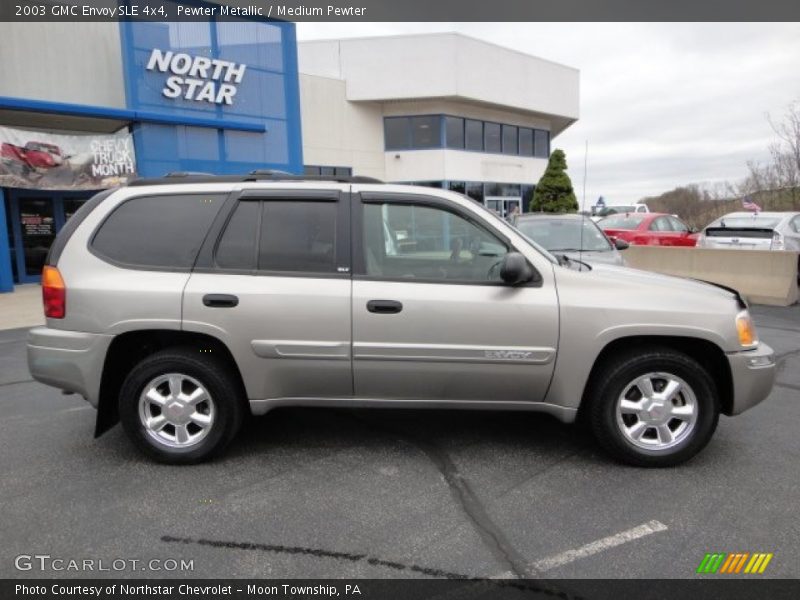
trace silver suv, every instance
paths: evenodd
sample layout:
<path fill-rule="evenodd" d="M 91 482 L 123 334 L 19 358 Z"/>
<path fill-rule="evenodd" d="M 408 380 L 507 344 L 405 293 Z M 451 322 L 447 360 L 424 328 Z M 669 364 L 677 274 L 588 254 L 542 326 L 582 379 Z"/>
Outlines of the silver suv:
<path fill-rule="evenodd" d="M 141 181 L 96 195 L 69 220 L 51 249 L 43 275 L 46 326 L 31 330 L 28 343 L 28 366 L 36 380 L 83 396 L 98 410 L 96 436 L 120 421 L 135 445 L 157 461 L 193 463 L 219 453 L 235 435 L 244 417 L 284 406 L 493 409 L 545 412 L 565 422 L 584 420 L 610 455 L 633 465 L 666 466 L 684 462 L 707 444 L 721 414 L 736 415 L 762 401 L 771 391 L 775 370 L 773 351 L 758 340 L 745 303 L 736 292 L 708 284 L 609 266 L 588 266 L 551 255 L 484 208 L 462 195 L 439 190 L 383 184 L 361 178 L 325 181 L 257 171 L 246 178 L 181 175 Z"/>

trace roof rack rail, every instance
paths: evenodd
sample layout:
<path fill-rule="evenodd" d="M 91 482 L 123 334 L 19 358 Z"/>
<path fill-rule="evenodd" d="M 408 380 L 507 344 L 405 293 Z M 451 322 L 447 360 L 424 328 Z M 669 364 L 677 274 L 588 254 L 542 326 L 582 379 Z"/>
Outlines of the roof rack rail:
<path fill-rule="evenodd" d="M 272 181 L 297 181 L 320 182 L 353 183 L 376 183 L 380 184 L 385 182 L 375 178 L 363 176 L 334 176 L 312 175 L 298 175 L 278 170 L 260 169 L 252 171 L 246 175 L 215 175 L 210 173 L 196 172 L 170 172 L 159 178 L 138 178 L 129 182 L 128 186 L 137 187 L 141 186 L 191 183 L 226 183 Z"/>

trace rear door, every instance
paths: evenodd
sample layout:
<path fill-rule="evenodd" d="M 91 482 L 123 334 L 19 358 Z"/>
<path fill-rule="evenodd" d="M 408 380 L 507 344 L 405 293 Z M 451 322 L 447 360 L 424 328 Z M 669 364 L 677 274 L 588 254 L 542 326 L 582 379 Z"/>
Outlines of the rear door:
<path fill-rule="evenodd" d="M 246 190 L 232 197 L 208 237 L 184 293 L 183 308 L 183 329 L 207 333 L 225 342 L 239 365 L 250 399 L 345 397 L 352 396 L 350 298 L 349 198 L 345 188 L 326 190 Z"/>
<path fill-rule="evenodd" d="M 440 198 L 382 193 L 366 193 L 354 198 L 353 354 L 354 394 L 360 398 L 436 401 L 542 401 L 552 374 L 558 336 L 558 304 L 553 284 L 506 286 L 499 279 L 499 266 L 511 243 L 463 208 Z"/>

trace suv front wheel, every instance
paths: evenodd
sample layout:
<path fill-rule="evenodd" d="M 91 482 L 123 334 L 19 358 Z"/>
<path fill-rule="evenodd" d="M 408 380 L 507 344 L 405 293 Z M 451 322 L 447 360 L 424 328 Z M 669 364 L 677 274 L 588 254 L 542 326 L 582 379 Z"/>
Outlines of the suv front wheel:
<path fill-rule="evenodd" d="M 237 393 L 240 387 L 228 368 L 221 362 L 206 356 L 198 356 L 198 350 L 182 349 L 168 349 L 156 353 L 144 359 L 133 368 L 126 378 L 121 389 L 119 401 L 120 419 L 126 432 L 137 447 L 157 461 L 174 464 L 187 464 L 203 461 L 220 452 L 235 435 L 242 421 L 242 403 Z"/>
<path fill-rule="evenodd" d="M 637 466 L 662 467 L 677 465 L 691 458 L 707 444 L 716 429 L 720 410 L 716 387 L 706 369 L 690 356 L 667 348 L 627 353 L 605 364 L 601 375 L 595 379 L 590 395 L 589 416 L 591 427 L 599 443 L 612 455 L 623 462 Z"/>

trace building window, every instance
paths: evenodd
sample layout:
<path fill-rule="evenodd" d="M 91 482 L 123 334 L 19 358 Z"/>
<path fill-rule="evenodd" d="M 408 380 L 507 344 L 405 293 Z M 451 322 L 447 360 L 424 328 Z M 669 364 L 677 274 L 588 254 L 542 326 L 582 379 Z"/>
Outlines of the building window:
<path fill-rule="evenodd" d="M 526 128 L 519 128 L 519 154 L 522 156 L 533 156 L 534 145 L 533 136 L 533 130 Z"/>
<path fill-rule="evenodd" d="M 445 116 L 446 140 L 446 146 L 449 148 L 463 149 L 465 146 L 464 119 L 456 117 Z"/>
<path fill-rule="evenodd" d="M 304 174 L 309 176 L 340 177 L 352 177 L 352 167 L 336 166 L 324 166 L 306 165 L 304 168 Z"/>
<path fill-rule="evenodd" d="M 441 146 L 441 133 L 440 128 L 442 119 L 438 116 L 418 116 L 411 118 L 412 142 L 411 147 L 420 149 L 429 148 L 436 148 Z"/>
<path fill-rule="evenodd" d="M 411 184 L 417 186 L 434 188 L 439 189 L 443 188 L 443 181 L 419 181 Z"/>
<path fill-rule="evenodd" d="M 504 154 L 517 155 L 518 153 L 518 131 L 517 127 L 506 125 L 502 125 L 502 148 Z"/>
<path fill-rule="evenodd" d="M 531 185 L 521 185 L 522 199 L 523 200 L 522 207 L 522 211 L 527 212 L 529 211 L 531 200 L 532 202 L 535 186 Z"/>
<path fill-rule="evenodd" d="M 481 121 L 471 120 L 465 120 L 465 141 L 466 149 L 468 150 L 483 151 L 483 124 Z"/>
<path fill-rule="evenodd" d="M 481 204 L 485 203 L 484 202 L 483 183 L 477 182 L 468 182 L 466 185 L 466 195 Z"/>
<path fill-rule="evenodd" d="M 385 147 L 387 151 L 398 150 L 425 149 L 442 147 L 514 156 L 545 158 L 550 156 L 550 131 L 444 115 L 420 115 L 403 117 L 385 117 L 384 122 Z"/>
<path fill-rule="evenodd" d="M 501 130 L 501 125 L 496 123 L 488 123 L 484 123 L 484 150 L 488 153 L 502 153 Z"/>
<path fill-rule="evenodd" d="M 397 149 L 398 150 L 407 149 L 411 148 L 410 127 L 409 117 L 393 117 L 384 119 L 384 125 L 385 145 L 387 150 Z"/>
<path fill-rule="evenodd" d="M 465 182 L 461 181 L 450 181 L 448 184 L 448 190 L 456 192 L 462 194 L 466 194 L 466 186 Z"/>
<path fill-rule="evenodd" d="M 535 130 L 535 156 L 541 158 L 545 158 L 549 157 L 550 151 L 550 145 L 549 132 L 544 130 Z"/>

